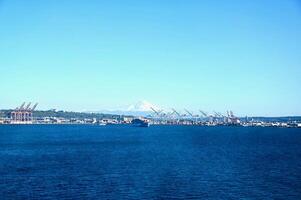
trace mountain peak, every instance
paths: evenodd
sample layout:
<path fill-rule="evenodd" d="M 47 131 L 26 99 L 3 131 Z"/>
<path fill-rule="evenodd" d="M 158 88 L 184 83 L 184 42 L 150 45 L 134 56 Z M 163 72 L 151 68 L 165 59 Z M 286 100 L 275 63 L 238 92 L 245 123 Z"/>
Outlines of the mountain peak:
<path fill-rule="evenodd" d="M 128 106 L 127 111 L 132 111 L 147 112 L 152 111 L 152 109 L 150 108 L 158 109 L 158 107 L 144 100 L 138 102 L 135 104 L 131 104 L 133 105 Z"/>

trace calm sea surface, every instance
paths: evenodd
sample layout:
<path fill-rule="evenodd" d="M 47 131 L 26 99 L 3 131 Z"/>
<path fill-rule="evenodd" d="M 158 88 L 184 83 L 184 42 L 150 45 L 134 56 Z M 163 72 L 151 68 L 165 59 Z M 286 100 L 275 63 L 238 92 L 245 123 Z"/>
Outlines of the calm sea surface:
<path fill-rule="evenodd" d="M 0 199 L 140 199 L 301 199 L 301 129 L 263 128 L 222 127 L 164 126 L 152 126 L 148 128 L 140 128 L 128 126 L 49 125 L 1 125 L 0 130 Z"/>

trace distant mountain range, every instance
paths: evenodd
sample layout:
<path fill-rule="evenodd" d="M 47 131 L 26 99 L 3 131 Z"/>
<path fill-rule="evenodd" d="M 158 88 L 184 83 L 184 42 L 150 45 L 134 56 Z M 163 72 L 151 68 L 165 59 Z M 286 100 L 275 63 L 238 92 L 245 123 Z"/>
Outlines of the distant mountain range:
<path fill-rule="evenodd" d="M 104 113 L 118 115 L 125 115 L 142 116 L 147 116 L 152 114 L 153 112 L 152 108 L 156 110 L 159 110 L 159 107 L 150 103 L 146 101 L 140 101 L 136 103 L 129 105 L 123 108 L 114 110 L 102 110 L 95 112 L 98 113 Z"/>

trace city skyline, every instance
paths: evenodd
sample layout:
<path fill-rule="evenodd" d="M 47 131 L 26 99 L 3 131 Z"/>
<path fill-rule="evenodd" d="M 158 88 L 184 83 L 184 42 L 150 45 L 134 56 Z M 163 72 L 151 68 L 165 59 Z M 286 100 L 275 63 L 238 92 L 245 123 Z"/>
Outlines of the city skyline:
<path fill-rule="evenodd" d="M 0 89 L 2 94 L 0 100 L 0 109 L 13 109 L 23 102 L 39 102 L 38 110 L 55 108 L 63 110 L 86 111 L 97 111 L 107 109 L 115 109 L 144 100 L 165 109 L 188 109 L 196 112 L 200 109 L 210 112 L 214 110 L 221 112 L 232 110 L 239 116 L 286 116 L 301 115 L 300 94 L 298 90 L 301 83 L 301 38 L 301 5 L 297 0 L 281 1 L 268 0 L 247 2 L 237 1 L 226 2 L 198 1 L 130 1 L 88 1 L 11 1 L 1 0 L 0 5 L 0 63 Z"/>

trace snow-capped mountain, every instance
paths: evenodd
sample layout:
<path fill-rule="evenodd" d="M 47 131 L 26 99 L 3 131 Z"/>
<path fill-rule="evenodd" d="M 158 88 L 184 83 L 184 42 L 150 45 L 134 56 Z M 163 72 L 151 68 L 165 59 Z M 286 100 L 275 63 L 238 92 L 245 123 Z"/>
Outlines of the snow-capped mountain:
<path fill-rule="evenodd" d="M 160 108 L 159 107 L 148 102 L 144 100 L 137 102 L 137 103 L 126 106 L 119 109 L 113 110 L 102 110 L 97 112 L 99 113 L 114 114 L 121 115 L 125 115 L 142 116 L 146 116 L 152 114 L 153 112 L 152 108 L 156 110 L 160 110 Z"/>
<path fill-rule="evenodd" d="M 135 104 L 129 105 L 127 109 L 125 110 L 127 111 L 138 112 L 136 111 L 143 112 L 152 112 L 152 108 L 157 110 L 158 108 L 158 107 L 146 101 L 140 101 Z"/>

